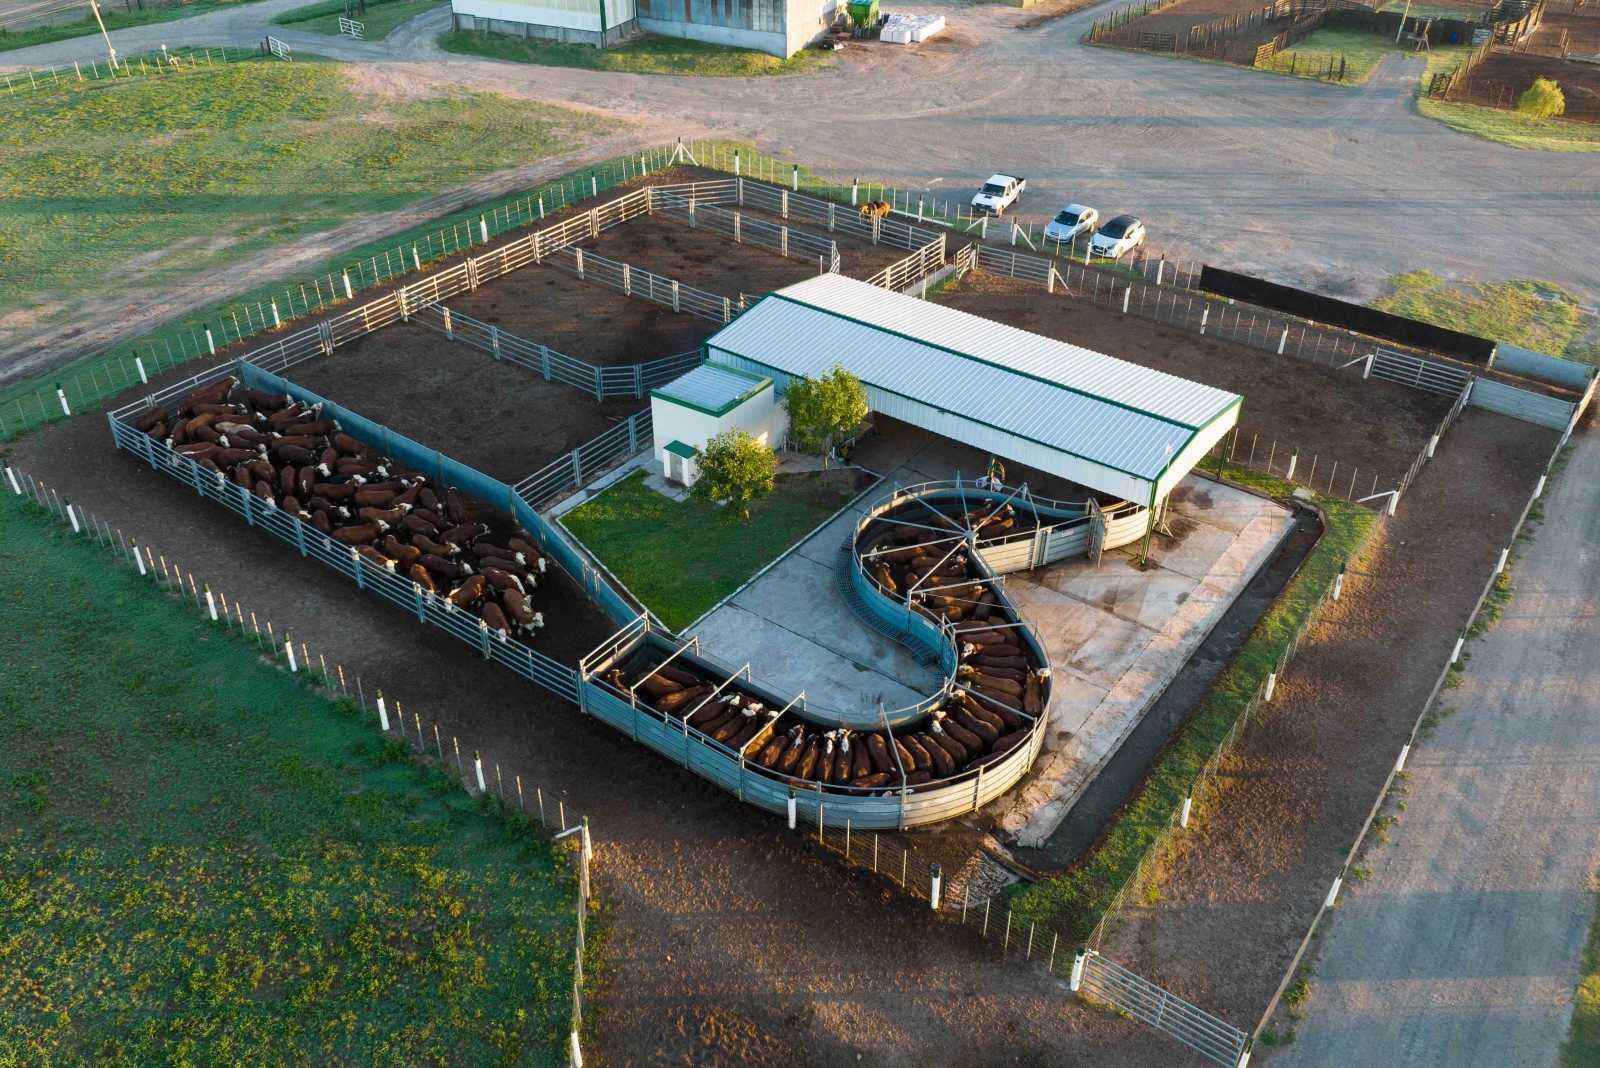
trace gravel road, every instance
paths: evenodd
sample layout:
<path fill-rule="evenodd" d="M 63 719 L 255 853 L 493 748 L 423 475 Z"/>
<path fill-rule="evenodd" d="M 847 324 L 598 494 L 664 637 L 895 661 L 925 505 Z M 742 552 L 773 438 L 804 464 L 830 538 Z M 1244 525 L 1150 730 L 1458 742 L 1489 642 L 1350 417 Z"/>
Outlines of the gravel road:
<path fill-rule="evenodd" d="M 1595 903 L 1592 891 L 1600 849 L 1600 698 L 1593 671 L 1595 650 L 1600 647 L 1600 530 L 1600 438 L 1592 428 L 1574 437 L 1573 455 L 1547 491 L 1546 520 L 1514 570 L 1515 596 L 1496 629 L 1474 645 L 1462 687 L 1442 694 L 1443 706 L 1455 709 L 1408 760 L 1407 803 L 1391 843 L 1367 854 L 1373 877 L 1350 888 L 1323 940 L 1297 1040 L 1270 1059 L 1279 1068 L 1331 1065 L 1552 1066 L 1567 1029 L 1585 936 Z"/>
<path fill-rule="evenodd" d="M 1013 169 L 1030 178 L 1022 217 L 1042 217 L 1070 198 L 1147 217 L 1154 243 L 1175 254 L 1248 270 L 1341 296 L 1370 299 L 1390 273 L 1424 266 L 1446 275 L 1546 277 L 1592 296 L 1600 291 L 1600 258 L 1560 253 L 1600 245 L 1600 170 L 1593 155 L 1532 153 L 1468 138 L 1417 115 L 1411 98 L 1421 61 L 1393 57 L 1361 88 L 1351 89 L 1206 63 L 1193 63 L 1083 46 L 1078 38 L 1102 9 L 1092 8 L 1024 30 L 1027 14 L 1015 8 L 931 1 L 923 6 L 949 14 L 951 35 L 916 49 L 850 47 L 830 67 L 807 74 L 741 81 L 618 74 L 511 64 L 443 53 L 433 41 L 449 22 L 444 9 L 419 18 L 380 42 L 360 42 L 274 27 L 292 46 L 360 64 L 362 86 L 416 94 L 442 83 L 594 108 L 631 121 L 640 141 L 713 134 L 746 137 L 840 177 L 867 176 L 956 196 L 994 168 Z M 254 46 L 274 15 L 297 0 L 266 0 L 244 7 L 114 34 L 124 54 L 180 44 Z M 98 39 L 87 37 L 0 54 L 9 66 L 58 63 L 100 55 Z M 376 217 L 346 226 L 338 241 L 315 244 L 328 255 L 394 230 L 396 219 Z M 64 359 L 90 347 L 63 339 L 54 351 Z M 136 315 L 122 323 L 129 332 L 151 325 Z M 162 319 L 173 314 L 174 301 L 157 301 Z M 0 365 L 11 362 L 0 337 Z"/>

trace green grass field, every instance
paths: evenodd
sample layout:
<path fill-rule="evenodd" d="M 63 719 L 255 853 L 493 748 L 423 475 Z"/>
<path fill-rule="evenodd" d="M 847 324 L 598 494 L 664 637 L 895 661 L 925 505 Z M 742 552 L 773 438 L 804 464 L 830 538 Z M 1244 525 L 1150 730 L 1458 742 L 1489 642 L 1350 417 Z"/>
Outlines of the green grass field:
<path fill-rule="evenodd" d="M 786 60 L 766 53 L 675 38 L 646 36 L 602 50 L 586 45 L 554 42 L 473 31 L 453 31 L 440 36 L 439 45 L 447 51 L 504 60 L 554 66 L 644 74 L 669 74 L 726 77 L 787 74 L 808 70 L 824 62 L 823 52 L 807 48 Z"/>
<path fill-rule="evenodd" d="M 0 1065 L 167 1064 L 560 1065 L 570 1016 L 574 887 L 564 859 L 530 830 L 491 813 L 441 774 L 421 767 L 356 707 L 333 703 L 153 587 L 103 550 L 5 492 L 0 517 L 7 552 L 0 559 L 0 651 L 9 667 L 0 677 L 0 916 Z"/>
<path fill-rule="evenodd" d="M 1314 32 L 1292 47 L 1274 56 L 1271 62 L 1260 69 L 1314 79 L 1320 78 L 1329 69 L 1330 59 L 1336 69 L 1341 57 L 1344 62 L 1344 84 L 1360 84 L 1368 80 L 1378 63 L 1387 57 L 1408 55 L 1407 51 L 1396 46 L 1390 37 L 1362 31 L 1325 29 Z"/>
<path fill-rule="evenodd" d="M 1508 342 L 1551 355 L 1600 364 L 1600 340 L 1594 336 L 1600 325 L 1583 313 L 1577 297 L 1552 283 L 1526 279 L 1491 284 L 1472 280 L 1448 281 L 1422 269 L 1390 277 L 1386 294 L 1373 305 L 1379 309 L 1461 331 Z"/>
<path fill-rule="evenodd" d="M 1343 500 L 1318 496 L 1315 501 L 1326 513 L 1329 526 L 1288 587 L 1280 595 L 1183 727 L 1174 735 L 1139 790 L 1109 824 L 1097 845 L 1066 873 L 1021 886 L 1012 896 L 1012 904 L 1023 918 L 1037 920 L 1077 939 L 1088 935 L 1147 852 L 1158 842 L 1202 767 L 1211 757 L 1278 661 L 1292 636 L 1315 609 L 1343 562 L 1357 558 L 1377 524 L 1376 513 Z M 1286 498 L 1296 487 L 1254 471 L 1225 467 L 1225 477 Z"/>
<path fill-rule="evenodd" d="M 102 6 L 102 18 L 108 32 L 138 26 L 181 19 L 222 9 L 237 7 L 251 0 L 187 0 L 187 2 L 166 6 L 129 10 Z M 0 52 L 100 33 L 99 26 L 91 15 L 82 19 L 50 25 L 43 25 L 15 31 L 0 30 Z"/>
<path fill-rule="evenodd" d="M 369 213 L 390 210 L 490 172 L 578 147 L 611 127 L 603 120 L 564 109 L 490 94 L 457 93 L 414 101 L 366 94 L 353 90 L 341 64 L 242 61 L 161 78 L 63 85 L 0 98 L 0 256 L 8 265 L 0 280 L 0 330 L 24 331 L 33 323 L 97 315 L 97 304 L 183 282 Z"/>
<path fill-rule="evenodd" d="M 779 475 L 776 490 L 752 504 L 750 522 L 742 522 L 730 511 L 698 500 L 674 501 L 647 487 L 639 471 L 562 517 L 562 524 L 674 631 L 689 624 L 844 505 L 858 492 L 852 471 L 835 471 L 823 476 L 815 474 Z"/>
<path fill-rule="evenodd" d="M 1560 152 L 1600 152 L 1600 124 L 1561 119 L 1534 119 L 1513 111 L 1422 96 L 1417 103 L 1419 112 L 1460 132 L 1520 149 Z"/>
<path fill-rule="evenodd" d="M 367 0 L 367 12 L 353 16 L 364 25 L 363 40 L 381 40 L 401 24 L 444 5 L 449 0 Z M 292 9 L 277 16 L 272 21 L 276 24 L 292 26 L 296 29 L 337 36 L 340 32 L 339 20 L 346 10 L 345 0 L 323 0 L 319 2 Z"/>

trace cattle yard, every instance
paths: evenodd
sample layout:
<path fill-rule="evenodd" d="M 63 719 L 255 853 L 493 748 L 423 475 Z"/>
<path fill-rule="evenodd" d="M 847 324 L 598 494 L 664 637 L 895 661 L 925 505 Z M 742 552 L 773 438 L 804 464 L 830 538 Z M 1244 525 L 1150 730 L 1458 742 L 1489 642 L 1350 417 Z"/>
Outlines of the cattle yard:
<path fill-rule="evenodd" d="M 437 703 L 440 716 L 619 824 L 616 853 L 618 933 L 632 960 L 614 972 L 605 1043 L 623 1060 L 714 1046 L 736 1060 L 776 1063 L 839 1053 L 842 1021 L 797 1022 L 789 998 L 777 1007 L 729 988 L 760 991 L 791 958 L 753 933 L 713 929 L 719 894 L 762 900 L 765 925 L 811 924 L 819 878 L 877 935 L 818 937 L 807 965 L 882 987 L 881 1020 L 859 1022 L 849 1033 L 885 1050 L 898 1043 L 895 1012 L 921 1012 L 953 1057 L 981 1062 L 984 1032 L 1003 1027 L 1044 1060 L 1051 1044 L 1038 1020 L 1069 1018 L 1085 1046 L 1127 1064 L 1166 1064 L 1172 1047 L 1140 1030 L 1068 1004 L 1037 974 L 986 972 L 987 996 L 946 1019 L 947 993 L 927 988 L 928 968 L 970 972 L 978 958 L 963 940 L 929 940 L 928 920 L 852 880 L 840 880 L 767 820 L 735 803 L 729 782 L 696 768 L 728 792 L 684 775 L 535 686 L 513 688 L 482 662 L 521 641 L 611 701 L 594 715 L 642 734 L 677 722 L 741 753 L 737 792 L 780 813 L 785 772 L 865 800 L 887 785 L 910 787 L 974 776 L 985 798 L 1004 792 L 1040 751 L 1044 719 L 1012 719 L 1048 699 L 1048 653 L 1030 639 L 980 655 L 940 732 L 842 727 L 849 749 L 793 718 L 787 696 L 738 680 L 656 634 L 615 632 L 622 606 L 602 598 L 586 559 L 561 548 L 514 487 L 582 442 L 617 428 L 643 405 L 644 379 L 589 395 L 580 382 L 514 364 L 457 333 L 473 321 L 602 368 L 625 368 L 692 350 L 751 297 L 833 266 L 795 253 L 808 241 L 832 244 L 842 274 L 871 278 L 934 235 L 902 223 L 906 248 L 873 244 L 847 209 L 788 223 L 789 195 L 773 187 L 739 183 L 750 219 L 790 247 L 753 247 L 711 227 L 734 194 L 721 174 L 691 227 L 682 200 L 662 219 L 642 212 L 431 302 L 399 302 L 393 323 L 292 361 L 291 385 L 377 422 L 347 443 L 328 425 L 297 446 L 346 475 L 381 475 L 343 528 L 297 452 L 264 479 L 248 457 L 221 456 L 217 489 L 148 476 L 144 467 L 107 458 L 104 423 L 72 419 L 11 445 L 8 459 L 209 574 L 349 654 L 396 691 Z M 1181 900 L 1230 901 L 1223 923 L 1207 908 L 1145 909 L 1115 935 L 1110 951 L 1178 992 L 1242 1021 L 1258 1010 L 1286 956 L 1275 947 L 1304 924 L 1303 890 L 1320 878 L 1318 859 L 1347 838 L 1351 816 L 1370 799 L 1391 739 L 1425 694 L 1438 621 L 1471 600 L 1456 574 L 1482 572 L 1550 442 L 1550 433 L 1486 412 L 1470 412 L 1442 450 L 1448 470 L 1423 475 L 1390 529 L 1409 549 L 1384 548 L 1363 564 L 1345 612 L 1364 612 L 1359 644 L 1294 675 L 1296 703 L 1337 676 L 1350 717 L 1330 716 L 1322 700 L 1273 718 L 1233 760 L 1227 790 L 1264 789 L 1259 813 L 1219 808 L 1211 848 L 1187 850 L 1173 868 Z M 1284 474 L 1283 449 L 1316 471 L 1335 463 L 1383 489 L 1409 481 L 1452 398 L 1203 336 L 977 269 L 932 294 L 939 302 L 1247 396 L 1241 429 L 1224 451 Z M 354 554 L 348 575 L 390 573 L 403 552 L 384 543 L 426 492 L 440 496 L 438 519 L 490 527 L 451 544 L 439 522 L 413 533 L 445 550 L 409 579 L 448 595 L 477 579 L 454 610 L 491 635 L 477 648 L 419 636 L 405 613 L 378 607 L 298 552 L 193 499 L 237 493 L 245 512 L 290 498 Z M 884 588 L 951 567 L 877 525 L 856 546 L 869 582 Z M 177 404 L 242 403 L 247 422 L 324 421 L 256 384 L 194 397 L 188 387 L 143 432 L 175 417 Z M 647 988 L 671 949 L 696 959 L 674 972 L 676 1025 L 701 1038 L 665 1040 Z M 431 449 L 465 465 L 479 491 L 452 502 L 425 460 Z M 1398 683 L 1364 668 L 1396 643 L 1429 650 Z M 954 829 L 969 850 L 990 817 L 977 816 Z M 382 472 L 389 430 L 411 439 Z M 121 400 L 135 421 L 155 417 L 133 392 Z M 680 168 L 623 190 L 694 179 Z M 572 209 L 541 226 L 580 225 L 588 210 Z M 449 631 L 450 607 L 415 615 Z M 991 612 L 1018 613 L 998 584 Z M 980 510 L 951 517 L 981 527 L 992 513 Z M 1268 859 L 1255 867 L 1233 865 L 1243 850 Z M 970 559 L 939 581 L 969 581 Z M 1385 710 L 1352 729 L 1355 708 Z M 684 902 L 695 901 L 705 918 L 685 920 Z M 479 251 L 482 262 L 521 238 Z M 1487 509 L 1493 521 L 1458 522 Z"/>

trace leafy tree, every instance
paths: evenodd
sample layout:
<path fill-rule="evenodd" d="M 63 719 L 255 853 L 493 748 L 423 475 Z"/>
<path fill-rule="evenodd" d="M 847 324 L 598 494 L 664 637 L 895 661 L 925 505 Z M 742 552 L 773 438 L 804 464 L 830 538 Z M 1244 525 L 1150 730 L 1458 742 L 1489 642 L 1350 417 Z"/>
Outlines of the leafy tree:
<path fill-rule="evenodd" d="M 749 520 L 749 502 L 774 489 L 777 461 L 773 450 L 757 441 L 743 429 L 733 428 L 716 435 L 707 441 L 698 458 L 700 473 L 692 488 L 692 494 L 703 499 L 736 505 L 744 519 Z"/>
<path fill-rule="evenodd" d="M 864 388 L 857 377 L 836 363 L 827 374 L 818 379 L 804 378 L 791 381 L 786 392 L 785 404 L 790 426 L 790 434 L 802 450 L 821 452 L 825 460 L 836 440 L 855 428 L 866 418 L 868 407 Z"/>
<path fill-rule="evenodd" d="M 1564 94 L 1556 82 L 1546 78 L 1537 78 L 1530 87 L 1520 97 L 1518 103 L 1518 112 L 1536 119 L 1543 119 L 1563 115 L 1565 108 Z"/>

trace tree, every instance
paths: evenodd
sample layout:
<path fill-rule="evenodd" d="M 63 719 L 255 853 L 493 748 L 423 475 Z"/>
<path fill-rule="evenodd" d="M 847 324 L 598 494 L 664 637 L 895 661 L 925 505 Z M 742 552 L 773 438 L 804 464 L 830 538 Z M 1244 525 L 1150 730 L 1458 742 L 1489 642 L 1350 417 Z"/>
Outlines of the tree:
<path fill-rule="evenodd" d="M 1556 82 L 1546 78 L 1537 78 L 1530 87 L 1520 97 L 1518 103 L 1518 112 L 1536 119 L 1545 119 L 1562 115 L 1565 109 L 1565 101 L 1564 94 Z"/>
<path fill-rule="evenodd" d="M 700 473 L 692 488 L 692 494 L 703 499 L 737 505 L 743 518 L 749 520 L 749 502 L 774 489 L 777 461 L 774 452 L 741 429 L 733 427 L 708 439 L 698 459 Z"/>
<path fill-rule="evenodd" d="M 789 418 L 790 434 L 802 450 L 820 452 L 826 460 L 836 440 L 854 429 L 866 418 L 868 407 L 864 388 L 857 377 L 836 363 L 827 374 L 817 379 L 801 378 L 790 382 L 785 397 L 785 406 Z"/>

